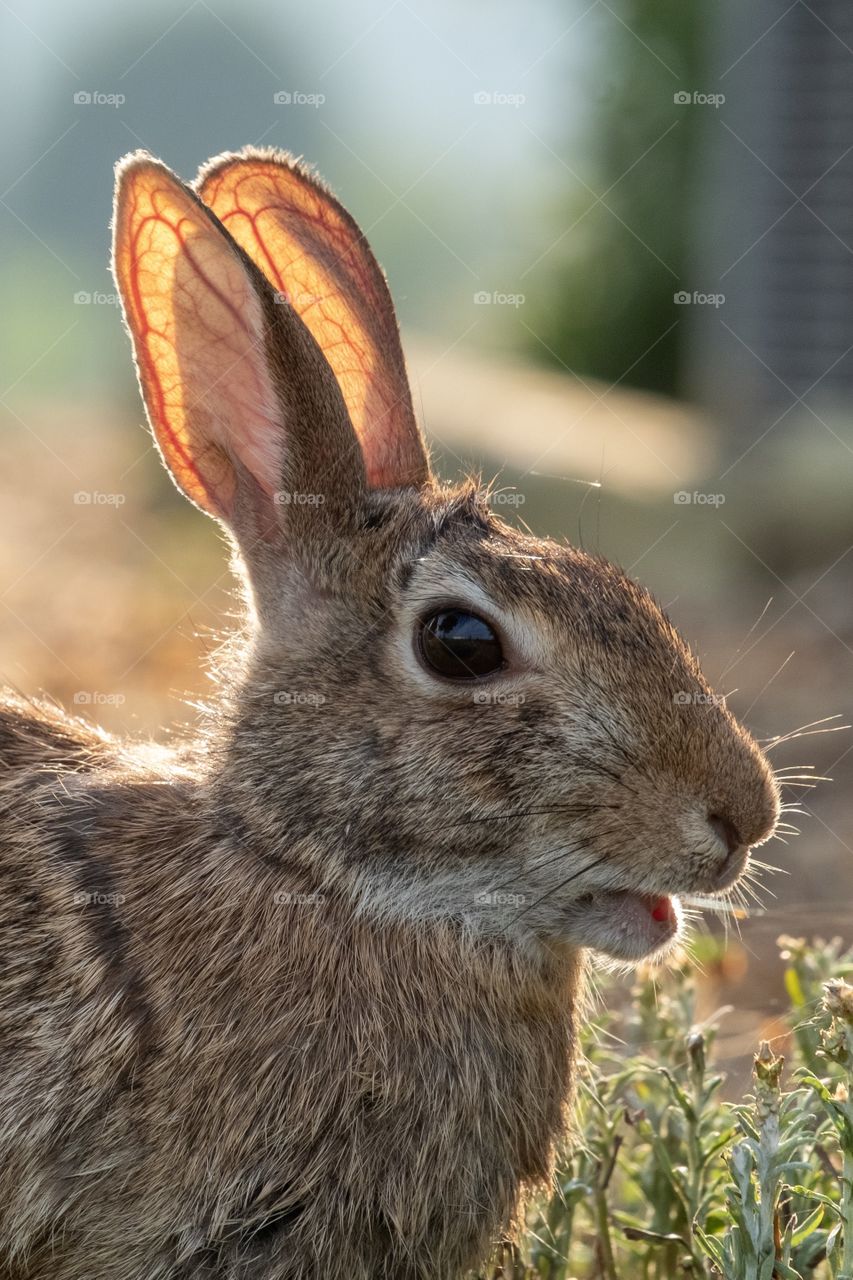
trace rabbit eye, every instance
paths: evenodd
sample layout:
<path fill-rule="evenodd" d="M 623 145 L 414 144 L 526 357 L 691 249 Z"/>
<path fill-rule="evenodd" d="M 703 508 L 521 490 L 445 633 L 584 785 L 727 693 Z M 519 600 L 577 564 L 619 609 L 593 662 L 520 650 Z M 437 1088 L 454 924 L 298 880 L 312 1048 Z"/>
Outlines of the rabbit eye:
<path fill-rule="evenodd" d="M 492 626 L 479 616 L 457 609 L 443 609 L 425 618 L 420 625 L 419 644 L 422 660 L 429 669 L 446 678 L 461 680 L 477 679 L 498 671 L 504 663 L 500 642 Z"/>

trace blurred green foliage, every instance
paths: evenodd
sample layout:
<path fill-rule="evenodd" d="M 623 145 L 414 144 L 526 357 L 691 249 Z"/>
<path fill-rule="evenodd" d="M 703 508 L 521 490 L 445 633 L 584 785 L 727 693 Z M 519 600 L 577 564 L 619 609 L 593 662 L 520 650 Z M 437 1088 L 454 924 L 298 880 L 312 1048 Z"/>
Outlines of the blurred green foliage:
<path fill-rule="evenodd" d="M 676 93 L 706 92 L 709 39 L 707 5 L 676 0 L 614 0 L 603 15 L 599 39 L 593 43 L 583 94 L 594 112 L 595 127 L 588 144 L 594 148 L 583 173 L 569 172 L 568 198 L 560 219 L 568 231 L 539 265 L 530 299 L 537 339 L 530 339 L 533 356 L 612 383 L 626 378 L 633 385 L 674 394 L 681 390 L 687 326 L 678 323 L 672 295 L 686 285 L 704 152 L 705 110 L 675 102 Z"/>

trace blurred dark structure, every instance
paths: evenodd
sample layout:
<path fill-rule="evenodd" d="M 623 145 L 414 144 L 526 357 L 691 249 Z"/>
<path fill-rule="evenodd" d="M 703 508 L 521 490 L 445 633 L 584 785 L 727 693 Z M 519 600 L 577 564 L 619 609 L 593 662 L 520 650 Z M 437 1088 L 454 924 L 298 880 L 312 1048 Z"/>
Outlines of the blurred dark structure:
<path fill-rule="evenodd" d="M 699 199 L 698 288 L 726 296 L 720 309 L 695 309 L 693 387 L 723 423 L 738 428 L 739 438 L 754 439 L 783 416 L 796 419 L 801 397 L 819 410 L 848 404 L 853 390 L 853 9 L 848 0 L 821 0 L 814 5 L 777 0 L 729 1 L 719 9 L 719 35 L 714 52 L 713 86 L 727 97 L 711 130 L 706 200 Z"/>
<path fill-rule="evenodd" d="M 559 261 L 550 256 L 537 279 L 537 328 L 556 362 L 611 383 L 618 381 L 698 400 L 722 427 L 722 452 L 732 460 L 784 416 L 783 429 L 814 408 L 844 406 L 853 392 L 853 7 L 848 0 L 753 0 L 721 0 L 720 5 L 623 0 L 601 17 L 588 77 L 596 137 L 588 163 L 569 187 L 563 222 L 569 228 Z M 542 343 L 532 354 L 547 359 Z"/>

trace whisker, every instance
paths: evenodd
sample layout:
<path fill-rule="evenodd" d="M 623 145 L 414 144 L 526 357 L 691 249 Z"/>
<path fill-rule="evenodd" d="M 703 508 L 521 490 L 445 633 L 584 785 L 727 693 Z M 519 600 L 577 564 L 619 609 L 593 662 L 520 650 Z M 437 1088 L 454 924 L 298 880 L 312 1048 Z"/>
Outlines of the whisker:
<path fill-rule="evenodd" d="M 471 816 L 451 823 L 444 823 L 444 827 L 452 827 L 484 823 L 492 821 L 508 821 L 538 816 L 574 816 L 588 812 L 597 812 L 603 810 L 614 810 L 623 807 L 618 804 L 580 804 L 549 808 L 513 811 L 505 813 Z"/>
<path fill-rule="evenodd" d="M 591 871 L 606 861 L 609 855 L 603 855 L 594 861 L 591 865 L 583 867 L 578 870 L 561 882 L 551 890 L 538 898 L 522 910 L 517 918 L 519 919 L 533 909 L 552 894 L 556 894 L 580 875 Z"/>
<path fill-rule="evenodd" d="M 746 719 L 757 703 L 773 682 L 777 678 L 794 655 L 795 651 L 792 651 L 781 664 L 773 674 L 766 682 L 760 691 L 743 714 L 743 719 Z"/>
<path fill-rule="evenodd" d="M 752 625 L 735 651 L 731 661 L 724 669 L 721 673 L 717 682 L 721 683 L 728 671 L 734 666 L 739 654 L 750 637 L 761 622 L 773 601 L 773 597 L 771 596 L 756 620 Z"/>
<path fill-rule="evenodd" d="M 748 918 L 749 914 L 747 909 L 719 899 L 702 895 L 681 895 L 680 900 L 683 905 L 698 909 L 702 911 L 709 911 L 715 915 Z M 695 919 L 700 919 L 697 913 Z"/>
<path fill-rule="evenodd" d="M 779 735 L 769 740 L 765 740 L 762 744 L 764 750 L 769 751 L 784 743 L 798 738 L 842 731 L 850 728 L 850 725 L 833 725 L 829 728 L 820 728 L 819 726 L 826 725 L 835 720 L 840 719 L 840 714 L 836 714 L 806 724 L 801 727 L 786 734 Z"/>
<path fill-rule="evenodd" d="M 764 861 L 756 857 L 751 857 L 743 878 L 749 878 L 758 870 L 770 874 L 779 874 L 788 875 L 791 873 L 786 869 Z"/>
<path fill-rule="evenodd" d="M 510 880 L 502 884 L 490 887 L 489 893 L 500 892 L 514 885 L 521 879 L 530 875 L 532 871 L 541 871 L 558 862 L 564 858 L 580 851 L 583 847 L 577 844 L 563 843 L 558 846 L 543 851 L 546 856 L 545 860 L 526 865 Z"/>
<path fill-rule="evenodd" d="M 744 880 L 739 887 L 740 891 L 739 895 L 743 903 L 745 908 L 748 908 L 748 901 L 750 900 L 759 906 L 764 906 L 763 902 L 756 887 Z M 774 896 L 765 886 L 761 886 L 761 891 L 769 893 L 771 897 Z"/>
<path fill-rule="evenodd" d="M 623 778 L 618 774 L 599 761 L 594 761 L 569 753 L 566 758 L 572 762 L 608 778 L 618 785 L 622 786 L 634 796 L 639 795 L 636 791 L 625 783 Z"/>

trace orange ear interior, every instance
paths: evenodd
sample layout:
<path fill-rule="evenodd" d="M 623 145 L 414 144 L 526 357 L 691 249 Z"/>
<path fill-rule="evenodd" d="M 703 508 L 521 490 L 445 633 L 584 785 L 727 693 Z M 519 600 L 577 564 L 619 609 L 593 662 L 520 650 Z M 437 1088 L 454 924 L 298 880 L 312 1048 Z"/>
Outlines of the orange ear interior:
<path fill-rule="evenodd" d="M 113 266 L 133 344 L 141 386 L 153 430 L 168 467 L 184 492 L 208 513 L 227 518 L 231 513 L 236 480 L 231 458 L 238 457 L 268 493 L 276 488 L 280 467 L 280 425 L 277 399 L 267 370 L 262 306 L 241 259 L 195 195 L 162 166 L 145 155 L 130 158 L 119 170 L 115 210 Z"/>
<path fill-rule="evenodd" d="M 336 376 L 364 456 L 368 484 L 378 488 L 423 483 L 429 474 L 426 456 L 414 415 L 394 309 L 384 276 L 357 225 L 321 183 L 288 156 L 252 154 L 215 161 L 199 178 L 199 194 L 271 283 L 281 299 L 292 306 L 309 329 Z"/>

